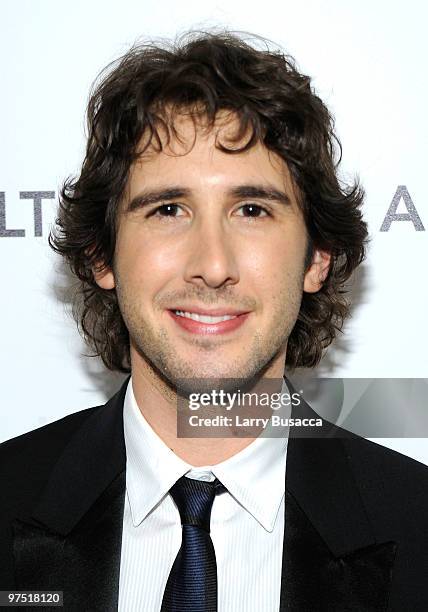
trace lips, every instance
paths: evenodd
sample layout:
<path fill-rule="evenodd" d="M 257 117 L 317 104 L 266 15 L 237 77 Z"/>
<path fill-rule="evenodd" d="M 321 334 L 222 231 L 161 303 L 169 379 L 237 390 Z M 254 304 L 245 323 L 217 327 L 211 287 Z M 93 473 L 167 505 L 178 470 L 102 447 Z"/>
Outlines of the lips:
<path fill-rule="evenodd" d="M 225 320 L 229 320 L 234 318 L 238 315 L 233 315 L 229 314 L 221 315 L 216 316 L 178 310 L 174 312 L 176 315 L 191 319 L 200 322 L 210 324 L 214 324 L 219 323 Z"/>
<path fill-rule="evenodd" d="M 178 305 L 168 309 L 175 312 L 178 311 L 209 316 L 236 316 L 244 314 L 248 312 L 244 310 L 231 307 L 225 307 L 213 309 L 208 309 L 204 308 L 194 305 Z"/>
<path fill-rule="evenodd" d="M 168 311 L 173 320 L 183 329 L 191 333 L 197 334 L 210 335 L 222 334 L 233 331 L 242 325 L 245 321 L 250 313 L 220 309 L 209 311 L 200 312 L 202 309 L 188 310 L 177 308 Z"/>

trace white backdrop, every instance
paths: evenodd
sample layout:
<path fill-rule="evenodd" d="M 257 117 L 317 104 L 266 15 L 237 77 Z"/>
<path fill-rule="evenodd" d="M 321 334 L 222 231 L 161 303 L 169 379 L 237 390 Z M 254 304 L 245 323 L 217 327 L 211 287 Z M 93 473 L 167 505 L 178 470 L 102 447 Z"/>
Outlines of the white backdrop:
<path fill-rule="evenodd" d="M 427 105 L 427 72 L 428 43 L 425 30 L 428 14 L 425 2 L 312 0 L 303 2 L 266 0 L 258 6 L 239 0 L 207 3 L 164 1 L 62 0 L 3 0 L 0 7 L 1 24 L 0 173 L 1 348 L 0 361 L 1 381 L 0 442 L 88 406 L 104 403 L 124 378 L 105 371 L 98 361 L 81 356 L 85 349 L 65 305 L 58 297 L 58 285 L 65 284 L 57 258 L 47 246 L 47 236 L 54 217 L 58 187 L 65 177 L 78 171 L 84 148 L 84 112 L 90 86 L 98 71 L 141 37 L 172 37 L 190 28 L 221 26 L 253 32 L 271 39 L 295 57 L 301 70 L 314 77 L 313 84 L 335 115 L 337 130 L 344 148 L 342 171 L 345 178 L 357 171 L 367 192 L 365 211 L 372 240 L 367 261 L 356 278 L 354 289 L 355 308 L 342 339 L 321 365 L 317 373 L 340 378 L 424 378 L 428 377 L 427 333 L 428 291 L 426 264 L 428 249 L 428 190 L 426 185 Z M 423 439 L 383 439 L 378 441 L 428 463 L 428 446 Z M 394 215 L 387 232 L 380 228 L 397 201 L 396 214 L 407 215 L 400 221 Z M 34 192 L 42 192 L 38 204 Z"/>

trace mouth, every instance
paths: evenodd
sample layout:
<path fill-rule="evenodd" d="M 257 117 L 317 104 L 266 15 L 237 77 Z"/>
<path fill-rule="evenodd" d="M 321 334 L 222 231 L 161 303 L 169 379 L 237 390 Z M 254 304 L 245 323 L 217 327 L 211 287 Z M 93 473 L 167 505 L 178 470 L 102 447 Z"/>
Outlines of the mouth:
<path fill-rule="evenodd" d="M 221 334 L 233 331 L 242 325 L 249 316 L 250 312 L 239 311 L 231 309 L 220 309 L 208 311 L 200 309 L 191 309 L 193 310 L 169 309 L 168 311 L 173 320 L 183 329 L 191 333 L 198 334 L 207 334 L 212 335 Z"/>

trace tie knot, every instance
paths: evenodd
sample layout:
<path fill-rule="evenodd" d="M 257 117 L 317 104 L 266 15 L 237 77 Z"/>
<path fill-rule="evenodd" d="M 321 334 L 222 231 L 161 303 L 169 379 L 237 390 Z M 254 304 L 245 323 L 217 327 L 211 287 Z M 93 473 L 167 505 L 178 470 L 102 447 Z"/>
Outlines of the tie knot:
<path fill-rule="evenodd" d="M 210 520 L 212 507 L 215 496 L 222 493 L 226 490 L 223 484 L 217 478 L 213 482 L 201 481 L 183 476 L 176 482 L 170 490 L 171 495 L 179 510 L 182 525 L 193 525 L 202 528 L 209 533 L 210 531 Z"/>

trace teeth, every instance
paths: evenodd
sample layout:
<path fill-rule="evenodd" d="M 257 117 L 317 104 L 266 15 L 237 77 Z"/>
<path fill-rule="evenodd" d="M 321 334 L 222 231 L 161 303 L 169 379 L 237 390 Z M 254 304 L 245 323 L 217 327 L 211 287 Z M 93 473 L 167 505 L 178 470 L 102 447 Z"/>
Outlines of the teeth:
<path fill-rule="evenodd" d="M 191 319 L 196 321 L 210 324 L 217 323 L 235 318 L 237 315 L 212 316 L 198 314 L 196 313 L 192 313 L 184 311 L 180 311 L 176 310 L 175 313 L 180 316 Z"/>

